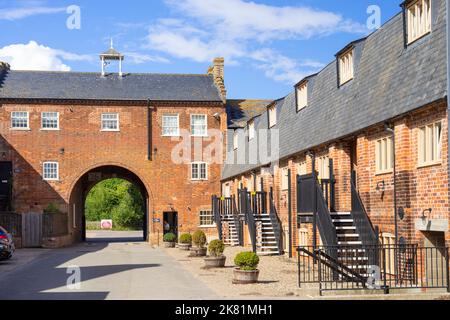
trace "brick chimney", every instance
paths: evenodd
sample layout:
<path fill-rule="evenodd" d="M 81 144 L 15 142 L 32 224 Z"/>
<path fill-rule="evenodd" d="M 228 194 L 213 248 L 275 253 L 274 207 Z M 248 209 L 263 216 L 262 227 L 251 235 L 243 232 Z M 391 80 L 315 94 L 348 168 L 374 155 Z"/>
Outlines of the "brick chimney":
<path fill-rule="evenodd" d="M 212 66 L 210 66 L 208 70 L 208 74 L 213 76 L 214 78 L 214 82 L 217 87 L 219 90 L 222 99 L 225 104 L 226 100 L 226 96 L 227 92 L 225 87 L 224 76 L 224 65 L 225 59 L 222 57 L 218 57 L 213 60 L 213 62 Z"/>

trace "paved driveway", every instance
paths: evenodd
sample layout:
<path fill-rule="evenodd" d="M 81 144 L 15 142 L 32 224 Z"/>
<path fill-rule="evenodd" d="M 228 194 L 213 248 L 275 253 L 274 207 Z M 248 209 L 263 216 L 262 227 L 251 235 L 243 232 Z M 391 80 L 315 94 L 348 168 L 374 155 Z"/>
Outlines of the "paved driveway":
<path fill-rule="evenodd" d="M 153 300 L 168 299 L 172 300 L 185 299 L 217 299 L 216 294 L 207 287 L 184 270 L 180 263 L 160 250 L 151 248 L 147 243 L 134 241 L 139 239 L 141 234 L 131 233 L 91 234 L 88 243 L 69 248 L 48 251 L 39 255 L 33 260 L 13 270 L 6 271 L 6 265 L 0 265 L 0 300 L 9 299 L 31 299 L 35 300 L 50 299 L 64 300 L 69 299 L 80 299 L 97 300 L 110 299 L 119 300 L 134 299 Z M 67 272 L 70 266 L 76 266 L 80 268 L 81 280 L 81 288 L 72 290 L 66 287 L 67 281 L 70 276 Z M 115 237 L 107 240 L 106 236 Z"/>

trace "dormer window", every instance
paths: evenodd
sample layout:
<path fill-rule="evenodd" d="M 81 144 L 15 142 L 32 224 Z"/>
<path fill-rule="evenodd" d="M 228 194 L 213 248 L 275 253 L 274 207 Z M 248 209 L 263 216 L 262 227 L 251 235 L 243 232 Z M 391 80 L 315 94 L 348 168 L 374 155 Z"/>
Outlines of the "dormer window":
<path fill-rule="evenodd" d="M 274 127 L 277 123 L 277 111 L 276 106 L 273 106 L 268 109 L 269 124 L 269 128 L 270 128 Z"/>
<path fill-rule="evenodd" d="M 239 131 L 235 130 L 233 136 L 233 150 L 237 150 L 238 148 L 238 132 Z"/>
<path fill-rule="evenodd" d="M 408 32 L 407 37 L 408 44 L 412 43 L 422 37 L 431 32 L 431 0 L 415 0 L 410 3 L 406 6 L 407 32 Z"/>
<path fill-rule="evenodd" d="M 254 121 L 250 121 L 248 124 L 248 130 L 249 140 L 253 140 L 255 136 L 255 125 Z"/>
<path fill-rule="evenodd" d="M 339 69 L 340 85 L 342 85 L 350 81 L 354 78 L 354 59 L 353 61 L 354 52 L 353 48 L 347 51 L 346 51 L 339 56 Z"/>
<path fill-rule="evenodd" d="M 303 82 L 305 83 L 299 85 L 296 89 L 297 109 L 297 111 L 299 111 L 307 107 L 308 103 L 308 86 L 307 82 Z"/>

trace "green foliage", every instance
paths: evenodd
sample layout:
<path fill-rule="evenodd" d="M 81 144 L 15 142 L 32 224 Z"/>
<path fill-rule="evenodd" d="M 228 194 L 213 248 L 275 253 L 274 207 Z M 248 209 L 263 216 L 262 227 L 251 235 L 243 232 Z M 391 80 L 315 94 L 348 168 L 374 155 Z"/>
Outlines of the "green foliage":
<path fill-rule="evenodd" d="M 176 235 L 172 233 L 168 233 L 164 235 L 163 240 L 165 242 L 175 242 L 176 240 Z"/>
<path fill-rule="evenodd" d="M 52 202 L 52 203 L 49 204 L 44 211 L 45 214 L 61 214 L 61 212 L 59 208 L 56 204 Z"/>
<path fill-rule="evenodd" d="M 179 239 L 179 242 L 182 244 L 191 244 L 192 242 L 192 236 L 190 234 L 186 233 L 187 234 L 182 234 Z"/>
<path fill-rule="evenodd" d="M 223 241 L 218 240 L 214 240 L 212 241 L 211 241 L 208 247 L 208 249 L 210 253 L 210 255 L 214 257 L 218 257 L 222 256 L 225 249 L 225 245 Z"/>
<path fill-rule="evenodd" d="M 204 232 L 199 230 L 194 233 L 192 237 L 192 242 L 199 248 L 203 248 L 205 245 L 207 241 L 207 240 L 206 236 Z"/>
<path fill-rule="evenodd" d="M 125 229 L 138 229 L 142 228 L 144 212 L 144 200 L 138 188 L 130 182 L 120 179 L 110 179 L 98 183 L 90 192 L 86 200 L 86 217 L 88 221 L 100 221 L 104 219 L 112 219 L 115 226 Z"/>
<path fill-rule="evenodd" d="M 241 252 L 236 256 L 234 261 L 235 265 L 239 267 L 242 270 L 249 271 L 256 270 L 260 260 L 257 254 L 256 254 L 252 252 Z"/>

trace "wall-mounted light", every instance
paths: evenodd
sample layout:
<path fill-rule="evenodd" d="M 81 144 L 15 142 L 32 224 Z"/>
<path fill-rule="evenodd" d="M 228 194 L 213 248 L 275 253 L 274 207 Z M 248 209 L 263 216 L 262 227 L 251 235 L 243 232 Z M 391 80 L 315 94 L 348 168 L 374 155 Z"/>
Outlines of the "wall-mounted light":
<path fill-rule="evenodd" d="M 425 220 L 428 218 L 427 215 L 427 214 L 431 215 L 432 211 L 432 208 L 427 209 L 423 210 L 422 215 L 422 219 Z"/>
<path fill-rule="evenodd" d="M 222 120 L 221 119 L 220 114 L 218 113 L 216 113 L 212 116 L 218 121 Z"/>
<path fill-rule="evenodd" d="M 385 182 L 384 180 L 382 181 L 377 183 L 376 190 L 380 192 L 380 191 L 383 192 L 385 191 Z"/>
<path fill-rule="evenodd" d="M 6 159 L 7 155 L 6 152 L 3 152 L 2 154 L 2 158 L 5 159 Z"/>
<path fill-rule="evenodd" d="M 60 154 L 63 155 L 65 154 L 65 148 L 61 148 L 59 151 Z"/>

